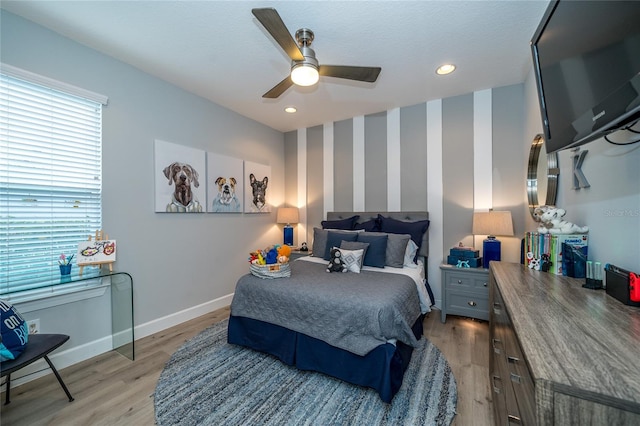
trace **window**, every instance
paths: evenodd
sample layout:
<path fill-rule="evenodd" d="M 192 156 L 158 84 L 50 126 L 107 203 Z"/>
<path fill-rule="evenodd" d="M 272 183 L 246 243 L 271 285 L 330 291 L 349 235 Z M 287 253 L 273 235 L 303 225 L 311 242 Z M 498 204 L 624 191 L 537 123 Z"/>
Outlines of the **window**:
<path fill-rule="evenodd" d="M 4 65 L 0 74 L 0 296 L 52 285 L 60 276 L 58 260 L 62 253 L 68 256 L 76 253 L 78 244 L 101 227 L 101 160 L 102 104 L 107 102 L 105 97 Z"/>

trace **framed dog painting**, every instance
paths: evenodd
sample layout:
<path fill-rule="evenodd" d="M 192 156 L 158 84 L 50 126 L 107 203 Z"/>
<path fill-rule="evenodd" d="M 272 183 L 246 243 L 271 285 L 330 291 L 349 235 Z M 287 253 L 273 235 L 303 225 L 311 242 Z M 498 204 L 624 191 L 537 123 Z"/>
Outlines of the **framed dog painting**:
<path fill-rule="evenodd" d="M 155 211 L 173 213 L 203 213 L 206 200 L 205 180 L 206 164 L 205 151 L 156 139 L 155 144 L 155 166 L 154 170 L 155 186 Z"/>
<path fill-rule="evenodd" d="M 207 152 L 207 192 L 208 198 L 207 211 L 215 213 L 241 213 L 243 210 L 244 190 L 243 181 L 243 160 L 210 152 Z"/>
<path fill-rule="evenodd" d="M 271 176 L 271 167 L 266 165 L 245 161 L 244 167 L 245 181 L 245 213 L 268 213 L 272 210 L 269 201 L 270 190 L 269 188 Z"/>

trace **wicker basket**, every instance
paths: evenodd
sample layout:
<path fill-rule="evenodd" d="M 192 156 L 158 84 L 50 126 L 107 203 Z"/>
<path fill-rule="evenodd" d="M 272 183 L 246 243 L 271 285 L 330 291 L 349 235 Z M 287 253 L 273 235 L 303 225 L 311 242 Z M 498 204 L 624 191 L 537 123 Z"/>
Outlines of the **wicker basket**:
<path fill-rule="evenodd" d="M 250 273 L 260 278 L 266 279 L 281 278 L 290 277 L 291 273 L 291 269 L 289 263 L 282 264 L 276 264 L 262 265 L 250 264 Z"/>

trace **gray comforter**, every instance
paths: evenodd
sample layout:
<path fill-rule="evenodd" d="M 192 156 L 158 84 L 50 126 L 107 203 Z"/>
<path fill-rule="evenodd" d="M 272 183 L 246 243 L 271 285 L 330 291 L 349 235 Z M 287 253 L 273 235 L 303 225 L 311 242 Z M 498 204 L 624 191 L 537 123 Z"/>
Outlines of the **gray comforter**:
<path fill-rule="evenodd" d="M 238 281 L 231 306 L 231 315 L 252 318 L 281 326 L 321 340 L 331 345 L 362 356 L 391 339 L 396 339 L 414 347 L 418 344 L 411 327 L 420 314 L 420 305 L 415 282 L 409 277 L 402 275 L 368 271 L 341 273 L 326 273 L 326 265 L 300 260 L 291 263 L 291 278 L 263 279 L 247 274 Z"/>

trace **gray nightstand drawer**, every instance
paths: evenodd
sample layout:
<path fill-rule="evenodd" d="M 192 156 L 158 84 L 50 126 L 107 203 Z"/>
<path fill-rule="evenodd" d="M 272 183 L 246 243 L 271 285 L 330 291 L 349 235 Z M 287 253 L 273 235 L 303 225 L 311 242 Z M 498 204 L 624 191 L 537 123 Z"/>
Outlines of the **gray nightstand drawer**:
<path fill-rule="evenodd" d="M 489 319 L 488 308 L 488 293 L 484 294 L 479 294 L 476 292 L 472 292 L 454 291 L 452 290 L 447 293 L 447 309 L 446 307 L 447 314 L 452 314 L 466 316 L 479 319 L 487 320 Z"/>
<path fill-rule="evenodd" d="M 488 300 L 489 296 L 488 285 L 489 278 L 488 273 L 488 269 L 478 268 L 458 268 L 448 265 L 441 265 L 442 277 L 442 292 L 443 298 L 442 302 L 441 321 L 445 323 L 447 314 L 452 314 L 470 317 L 485 320 L 489 320 Z"/>

